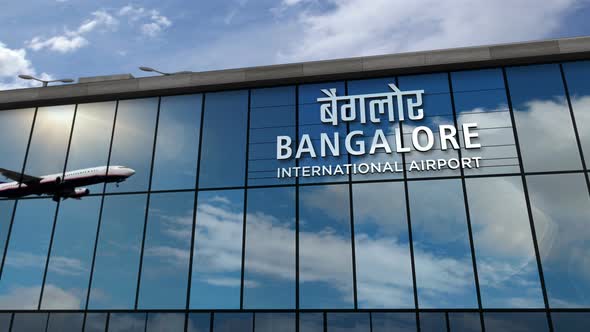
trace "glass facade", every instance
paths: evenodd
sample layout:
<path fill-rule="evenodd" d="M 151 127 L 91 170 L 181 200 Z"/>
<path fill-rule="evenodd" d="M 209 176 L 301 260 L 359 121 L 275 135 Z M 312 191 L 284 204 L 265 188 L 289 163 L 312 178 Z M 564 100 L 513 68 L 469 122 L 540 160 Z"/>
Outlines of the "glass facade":
<path fill-rule="evenodd" d="M 0 152 L 3 157 L 0 182 L 11 182 L 18 176 L 17 189 L 48 173 L 65 179 L 68 172 L 96 167 L 126 166 L 135 172 L 122 183 L 104 181 L 88 185 L 87 196 L 64 199 L 42 192 L 24 197 L 0 197 L 0 331 L 300 331 L 504 331 L 517 326 L 521 331 L 586 331 L 590 320 L 590 194 L 587 163 L 590 153 L 590 61 L 583 61 L 293 85 L 0 111 Z M 423 117 L 417 120 L 325 123 L 320 119 L 320 99 L 333 92 L 339 96 L 389 93 L 391 83 L 402 91 L 423 90 Z M 392 172 L 360 172 L 323 176 L 278 177 L 278 168 L 327 169 L 341 164 L 388 163 L 397 165 Z M 427 160 L 460 160 L 479 157 L 479 167 L 454 167 L 450 164 L 415 172 L 412 166 Z M 298 158 L 277 159 L 277 135 L 292 141 L 293 156 L 301 147 L 308 150 Z M 476 123 L 478 149 L 471 149 L 465 135 L 470 123 Z M 366 154 L 350 153 L 348 136 L 362 131 L 351 150 L 366 147 Z M 429 135 L 417 136 L 416 131 L 432 131 L 432 147 L 426 151 L 419 150 Z M 409 147 L 408 152 L 388 152 L 385 147 Z M 376 104 L 366 99 L 361 109 L 371 110 Z M 404 106 L 414 101 L 400 96 Z M 323 155 L 340 147 L 339 154 Z M 449 132 L 457 133 L 457 139 L 448 138 Z M 368 152 L 376 142 L 381 148 Z"/>

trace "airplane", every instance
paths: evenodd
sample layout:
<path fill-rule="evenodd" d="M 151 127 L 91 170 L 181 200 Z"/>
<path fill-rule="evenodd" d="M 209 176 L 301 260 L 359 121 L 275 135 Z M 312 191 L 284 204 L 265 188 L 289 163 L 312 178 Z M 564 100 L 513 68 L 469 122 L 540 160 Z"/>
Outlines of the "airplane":
<path fill-rule="evenodd" d="M 79 199 L 90 194 L 90 190 L 83 187 L 100 183 L 116 183 L 117 185 L 135 174 L 135 170 L 124 166 L 102 166 L 98 167 L 82 169 L 61 173 L 46 175 L 37 177 L 1 168 L 0 169 L 0 174 L 5 177 L 15 182 L 0 182 L 0 197 L 11 198 L 17 198 L 32 195 L 52 195 L 54 201 L 58 202 L 61 198 L 66 199 L 70 198 L 75 199 Z"/>

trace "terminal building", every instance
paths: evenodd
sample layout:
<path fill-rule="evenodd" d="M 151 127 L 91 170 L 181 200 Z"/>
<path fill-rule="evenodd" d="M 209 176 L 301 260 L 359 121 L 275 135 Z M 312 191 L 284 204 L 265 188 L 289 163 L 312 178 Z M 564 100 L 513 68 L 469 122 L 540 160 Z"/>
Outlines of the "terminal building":
<path fill-rule="evenodd" d="M 589 331 L 590 323 L 590 37 L 398 54 L 140 78 L 124 75 L 82 78 L 75 84 L 0 92 L 0 187 L 0 331 L 149 331 L 231 332 L 540 331 Z"/>

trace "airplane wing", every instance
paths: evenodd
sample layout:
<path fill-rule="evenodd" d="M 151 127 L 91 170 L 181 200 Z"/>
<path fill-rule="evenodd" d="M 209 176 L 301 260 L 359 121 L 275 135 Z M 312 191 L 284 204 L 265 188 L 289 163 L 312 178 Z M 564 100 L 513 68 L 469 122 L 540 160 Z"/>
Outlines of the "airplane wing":
<path fill-rule="evenodd" d="M 39 182 L 43 179 L 42 178 L 36 177 L 13 171 L 1 168 L 0 169 L 0 174 L 7 178 L 12 180 L 15 181 L 25 183 L 35 183 Z"/>

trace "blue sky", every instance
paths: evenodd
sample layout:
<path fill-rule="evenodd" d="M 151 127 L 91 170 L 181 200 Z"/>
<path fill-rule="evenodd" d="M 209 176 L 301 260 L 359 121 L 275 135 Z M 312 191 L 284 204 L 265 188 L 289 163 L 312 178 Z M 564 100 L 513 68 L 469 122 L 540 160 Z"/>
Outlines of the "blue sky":
<path fill-rule="evenodd" d="M 139 65 L 151 66 L 166 71 L 192 70 L 199 71 L 379 54 L 585 35 L 590 34 L 590 23 L 585 19 L 590 13 L 590 0 L 504 0 L 486 1 L 464 0 L 415 0 L 411 2 L 398 0 L 276 0 L 160 1 L 150 0 L 126 1 L 36 0 L 18 1 L 11 0 L 0 12 L 0 90 L 36 85 L 13 78 L 20 72 L 55 78 L 131 73 L 137 76 L 147 75 L 136 70 Z"/>

